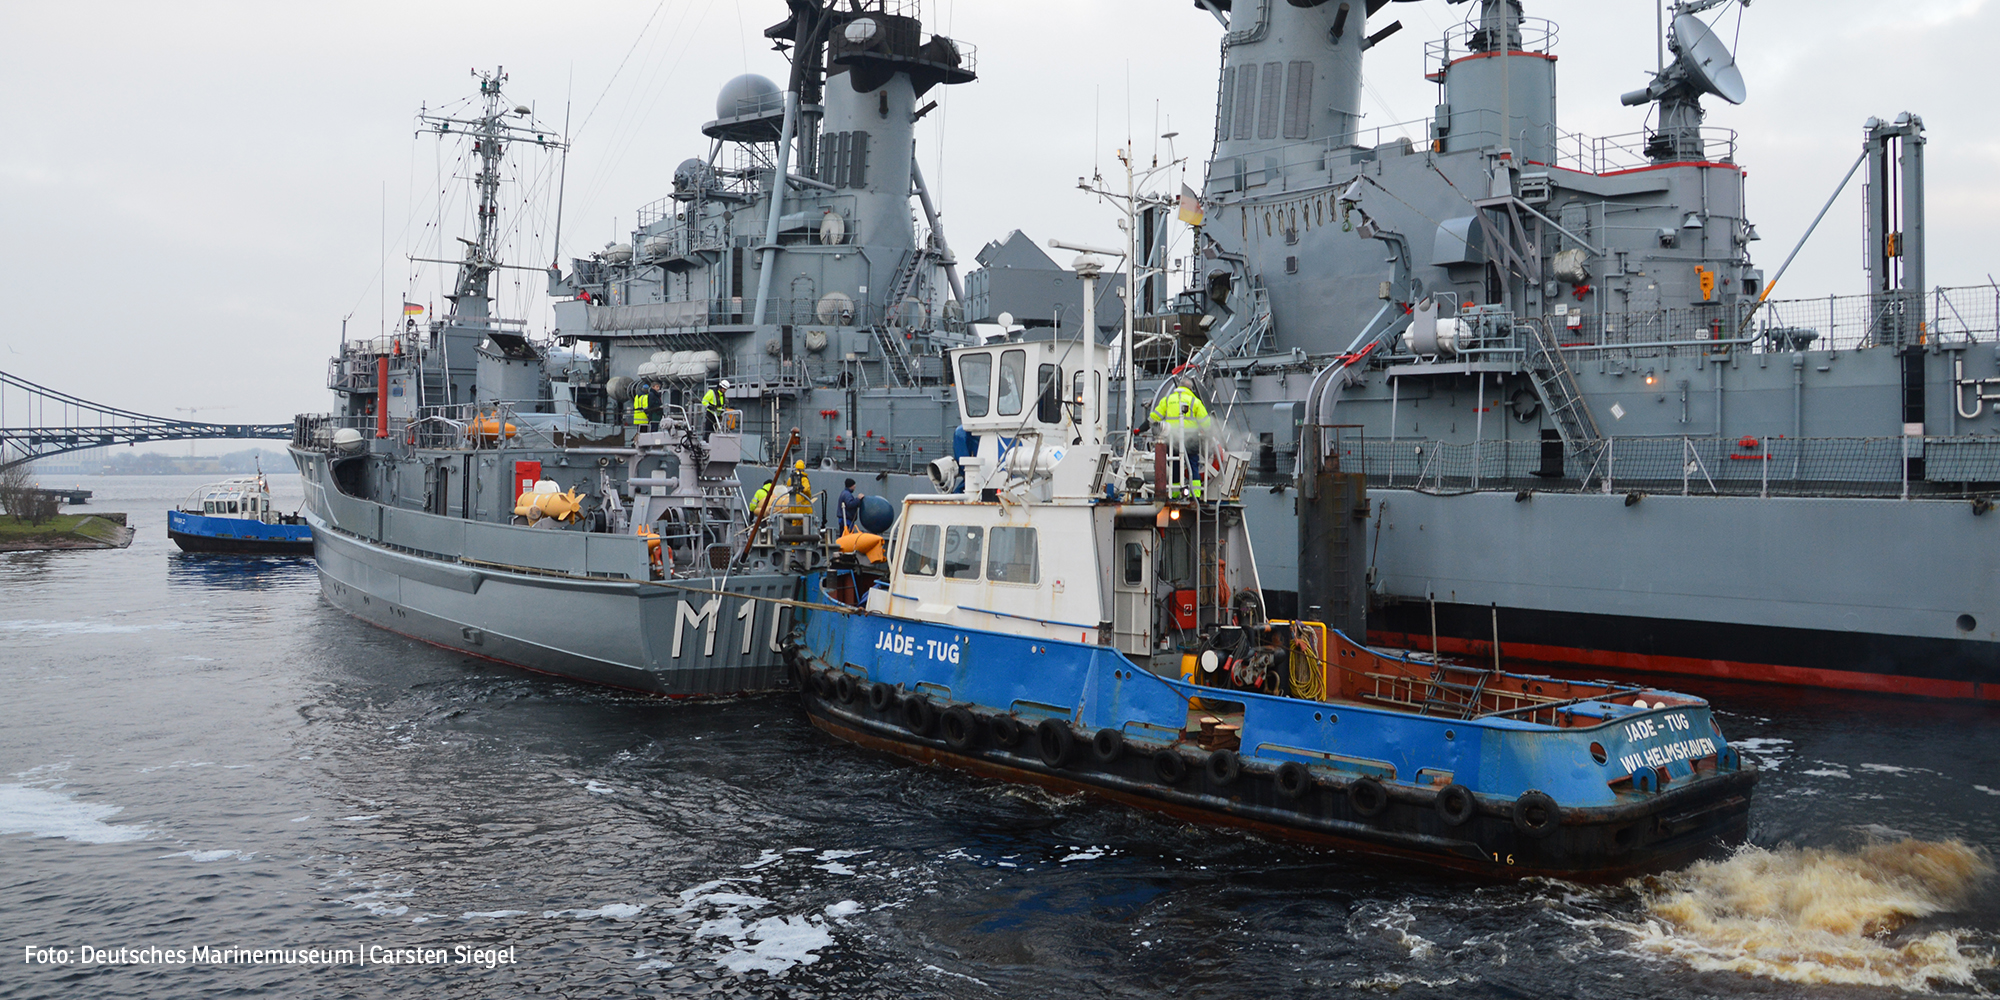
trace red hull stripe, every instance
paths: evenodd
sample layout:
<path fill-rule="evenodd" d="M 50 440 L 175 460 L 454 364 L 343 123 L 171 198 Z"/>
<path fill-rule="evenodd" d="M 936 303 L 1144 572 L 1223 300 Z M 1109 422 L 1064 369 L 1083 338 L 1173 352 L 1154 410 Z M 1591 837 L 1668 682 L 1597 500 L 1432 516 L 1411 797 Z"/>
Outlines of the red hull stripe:
<path fill-rule="evenodd" d="M 1502 650 L 1507 659 L 1708 677 L 1721 679 L 1948 699 L 2000 701 L 2000 685 L 1842 670 L 1832 670 L 1749 662 L 1629 653 L 1507 641 Z M 1439 651 L 1484 660 L 1492 658 L 1491 642 L 1440 636 L 1437 640 Z M 1370 643 L 1413 649 L 1429 649 L 1431 636 L 1370 630 Z"/>

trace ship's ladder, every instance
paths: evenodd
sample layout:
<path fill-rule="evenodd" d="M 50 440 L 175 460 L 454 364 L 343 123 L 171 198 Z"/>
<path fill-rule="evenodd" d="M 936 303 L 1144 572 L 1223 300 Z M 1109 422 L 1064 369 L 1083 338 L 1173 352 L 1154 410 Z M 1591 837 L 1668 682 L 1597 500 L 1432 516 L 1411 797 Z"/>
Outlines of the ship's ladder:
<path fill-rule="evenodd" d="M 910 365 L 908 350 L 900 330 L 901 324 L 892 322 L 929 267 L 939 259 L 938 251 L 928 241 L 914 249 L 891 282 L 891 291 L 884 304 L 884 321 L 874 327 L 876 339 L 883 353 L 885 367 L 889 372 L 895 385 L 906 386 L 916 383 Z"/>
<path fill-rule="evenodd" d="M 1468 720 L 1479 714 L 1486 685 L 1492 676 L 1492 670 L 1439 660 L 1427 682 L 1418 714 L 1447 716 Z"/>
<path fill-rule="evenodd" d="M 1593 459 L 1602 446 L 1603 438 L 1593 414 L 1578 387 L 1574 374 L 1563 357 L 1559 346 L 1545 324 L 1531 321 L 1521 325 L 1528 331 L 1526 358 L 1528 373 L 1543 407 L 1553 419 L 1569 455 L 1587 461 Z"/>

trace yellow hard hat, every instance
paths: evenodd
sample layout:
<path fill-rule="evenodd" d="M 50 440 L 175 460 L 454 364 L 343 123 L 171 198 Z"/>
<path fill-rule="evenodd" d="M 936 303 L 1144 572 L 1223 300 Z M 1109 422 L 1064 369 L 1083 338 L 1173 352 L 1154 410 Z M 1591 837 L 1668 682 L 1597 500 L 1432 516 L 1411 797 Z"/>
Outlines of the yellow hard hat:
<path fill-rule="evenodd" d="M 805 464 L 803 460 L 799 460 L 795 462 L 795 468 L 801 470 L 805 469 Z"/>

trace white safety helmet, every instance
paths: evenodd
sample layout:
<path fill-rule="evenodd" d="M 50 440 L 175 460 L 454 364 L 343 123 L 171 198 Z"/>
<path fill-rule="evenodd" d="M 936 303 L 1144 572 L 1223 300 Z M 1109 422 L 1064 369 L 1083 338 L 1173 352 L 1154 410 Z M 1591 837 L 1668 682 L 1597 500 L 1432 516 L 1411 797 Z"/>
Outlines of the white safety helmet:
<path fill-rule="evenodd" d="M 718 384 L 719 388 L 726 391 L 732 388 L 730 381 L 726 379 L 721 379 Z"/>

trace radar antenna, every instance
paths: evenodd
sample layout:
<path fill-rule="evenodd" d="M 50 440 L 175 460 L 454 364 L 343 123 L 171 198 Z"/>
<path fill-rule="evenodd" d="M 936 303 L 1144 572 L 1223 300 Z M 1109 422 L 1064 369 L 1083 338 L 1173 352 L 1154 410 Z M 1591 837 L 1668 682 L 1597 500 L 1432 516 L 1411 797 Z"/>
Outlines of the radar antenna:
<path fill-rule="evenodd" d="M 1621 95 L 1623 105 L 1634 106 L 1656 101 L 1659 105 L 1658 128 L 1645 149 L 1655 163 L 1705 160 L 1705 146 L 1700 129 L 1704 114 L 1699 99 L 1710 93 L 1732 104 L 1740 104 L 1748 97 L 1744 80 L 1727 45 L 1696 14 L 1732 0 L 1684 0 L 1673 5 L 1674 16 L 1666 40 L 1675 58 L 1656 73 L 1648 87 Z M 1747 8 L 1750 0 L 1734 0 Z"/>

